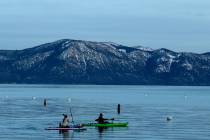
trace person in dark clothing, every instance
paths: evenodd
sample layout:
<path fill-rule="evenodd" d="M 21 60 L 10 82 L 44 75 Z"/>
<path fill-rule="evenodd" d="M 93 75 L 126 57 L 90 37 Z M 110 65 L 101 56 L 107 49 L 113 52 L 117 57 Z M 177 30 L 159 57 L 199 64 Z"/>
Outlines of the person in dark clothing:
<path fill-rule="evenodd" d="M 106 120 L 114 120 L 114 118 L 110 119 L 103 118 L 103 114 L 101 112 L 99 116 L 95 121 L 96 121 L 100 124 L 110 123 Z"/>

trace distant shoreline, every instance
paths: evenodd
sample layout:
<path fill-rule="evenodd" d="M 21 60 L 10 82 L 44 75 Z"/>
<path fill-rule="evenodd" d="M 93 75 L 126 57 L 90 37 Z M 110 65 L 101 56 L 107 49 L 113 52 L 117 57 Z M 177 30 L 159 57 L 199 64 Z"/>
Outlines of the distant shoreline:
<path fill-rule="evenodd" d="M 99 84 L 26 84 L 28 83 L 20 84 L 2 84 L 1 82 L 0 87 L 5 85 L 5 86 L 9 85 L 7 86 L 44 86 L 42 87 L 46 86 L 51 87 L 56 86 L 54 87 L 58 86 L 56 87 L 63 86 L 132 86 L 130 87 L 134 86 L 151 87 L 210 87 L 210 85 L 136 85 L 132 84 L 134 85 L 122 84 L 115 85 L 103 84 L 105 85 Z"/>

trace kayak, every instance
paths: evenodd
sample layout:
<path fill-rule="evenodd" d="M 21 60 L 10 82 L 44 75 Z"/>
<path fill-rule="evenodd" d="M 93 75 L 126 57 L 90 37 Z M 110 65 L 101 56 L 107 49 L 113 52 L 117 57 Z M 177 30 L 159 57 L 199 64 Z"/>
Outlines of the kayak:
<path fill-rule="evenodd" d="M 53 127 L 49 127 L 44 130 L 58 130 L 63 131 L 74 130 L 83 131 L 81 130 L 86 130 L 86 128 L 82 128 L 74 127 L 67 128 Z"/>
<path fill-rule="evenodd" d="M 104 123 L 106 124 L 92 123 L 83 124 L 81 125 L 86 126 L 89 127 L 87 126 L 101 127 L 127 127 L 128 125 L 127 121 L 126 123 Z"/>

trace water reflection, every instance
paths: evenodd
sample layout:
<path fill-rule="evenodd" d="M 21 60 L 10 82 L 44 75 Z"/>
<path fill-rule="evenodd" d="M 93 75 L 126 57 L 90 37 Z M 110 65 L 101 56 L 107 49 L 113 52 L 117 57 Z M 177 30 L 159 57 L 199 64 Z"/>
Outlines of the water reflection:
<path fill-rule="evenodd" d="M 59 131 L 59 134 L 62 134 L 63 140 L 68 140 L 72 139 L 74 135 L 73 136 L 73 131 L 68 132 L 70 131 Z"/>
<path fill-rule="evenodd" d="M 102 138 L 105 131 L 107 131 L 108 128 L 106 127 L 98 127 L 97 130 L 98 128 L 99 138 Z"/>
<path fill-rule="evenodd" d="M 63 140 L 68 140 L 69 138 L 69 132 L 64 132 L 62 133 L 63 137 Z"/>
<path fill-rule="evenodd" d="M 109 128 L 105 127 L 98 127 L 98 131 L 100 135 L 101 134 Z"/>
<path fill-rule="evenodd" d="M 127 127 L 99 127 L 97 128 L 96 128 L 98 132 L 99 139 L 105 139 L 103 138 L 107 137 L 107 133 L 109 135 L 113 133 L 114 133 L 118 132 L 116 133 L 123 132 L 127 132 L 129 128 Z"/>

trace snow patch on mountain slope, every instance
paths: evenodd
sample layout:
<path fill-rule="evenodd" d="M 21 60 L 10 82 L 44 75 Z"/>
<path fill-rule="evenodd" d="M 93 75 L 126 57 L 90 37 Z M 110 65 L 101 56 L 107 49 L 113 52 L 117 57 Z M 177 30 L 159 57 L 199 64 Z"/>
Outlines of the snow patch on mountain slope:
<path fill-rule="evenodd" d="M 191 65 L 187 60 L 186 62 L 181 65 L 183 67 L 187 70 L 189 71 L 193 69 L 192 63 Z"/>
<path fill-rule="evenodd" d="M 120 52 L 126 53 L 126 50 L 124 49 L 119 49 Z"/>
<path fill-rule="evenodd" d="M 113 47 L 114 46 L 121 46 L 119 44 L 111 42 L 102 42 L 102 44 Z"/>
<path fill-rule="evenodd" d="M 9 58 L 5 56 L 0 55 L 0 60 L 9 60 Z"/>
<path fill-rule="evenodd" d="M 151 52 L 155 50 L 149 47 L 138 46 L 134 46 L 134 48 L 136 48 L 140 50 L 145 51 Z"/>
<path fill-rule="evenodd" d="M 64 51 L 60 54 L 59 59 L 64 60 L 71 64 L 73 64 L 77 67 L 81 67 L 84 70 L 86 70 L 87 65 L 91 65 L 95 67 L 95 68 L 99 68 L 99 65 L 104 65 L 104 58 L 107 58 L 102 55 L 104 54 L 98 53 L 95 49 L 98 47 L 94 46 L 88 46 L 91 44 L 83 43 L 76 43 L 74 47 L 70 47 Z"/>
<path fill-rule="evenodd" d="M 168 53 L 167 54 L 157 59 L 157 65 L 158 63 L 156 70 L 155 68 L 155 72 L 159 73 L 170 72 L 172 63 L 173 63 L 175 58 L 177 57 L 173 55 L 172 55 Z"/>
<path fill-rule="evenodd" d="M 26 70 L 31 68 L 36 64 L 42 61 L 43 61 L 53 53 L 53 51 L 47 51 L 49 52 L 39 53 L 38 53 L 34 55 L 33 56 L 18 60 L 17 62 L 12 65 L 14 65 L 18 68 L 16 69 L 22 70 L 20 69 L 24 69 Z"/>

